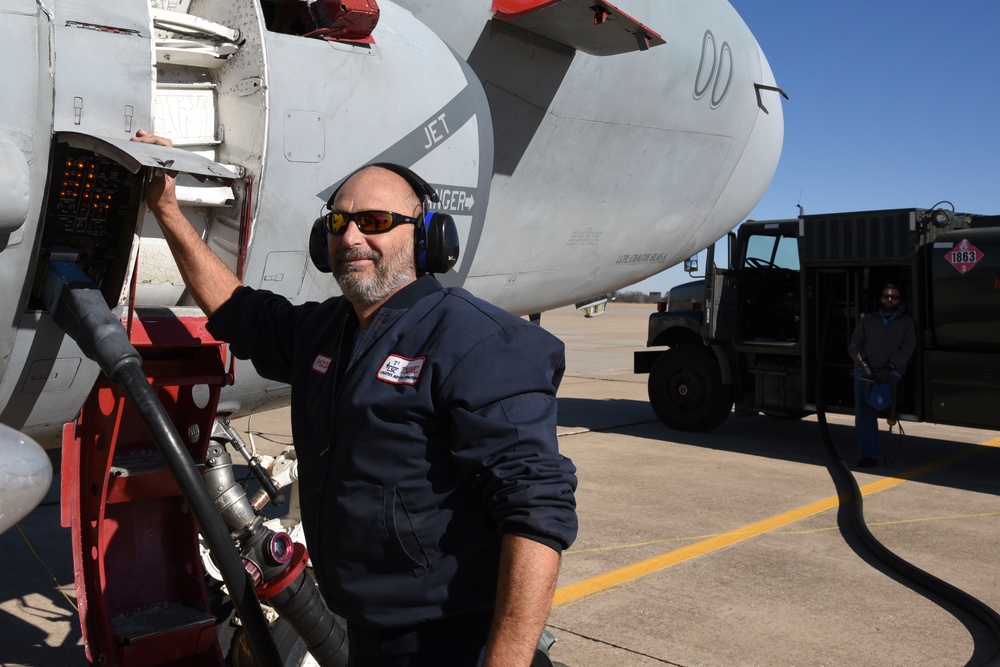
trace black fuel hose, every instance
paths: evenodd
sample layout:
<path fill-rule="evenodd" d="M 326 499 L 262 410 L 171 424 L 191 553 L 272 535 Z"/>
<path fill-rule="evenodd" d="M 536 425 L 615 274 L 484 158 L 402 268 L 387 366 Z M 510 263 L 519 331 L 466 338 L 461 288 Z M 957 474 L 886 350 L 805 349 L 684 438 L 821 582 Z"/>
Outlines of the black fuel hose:
<path fill-rule="evenodd" d="M 108 308 L 103 296 L 86 274 L 74 262 L 49 262 L 41 294 L 42 301 L 58 326 L 75 341 L 87 356 L 98 363 L 105 374 L 113 381 L 120 383 L 142 417 L 156 445 L 176 480 L 185 500 L 190 507 L 210 548 L 229 591 L 237 612 L 246 629 L 256 663 L 262 667 L 280 667 L 282 662 L 250 579 L 231 540 L 230 535 L 168 414 L 141 369 L 141 356 L 131 344 L 120 322 Z"/>
<path fill-rule="evenodd" d="M 268 599 L 268 603 L 278 612 L 279 616 L 287 621 L 302 639 L 316 663 L 324 667 L 347 667 L 349 650 L 346 629 L 328 608 L 316 584 L 306 572 L 301 572 L 287 588 Z"/>
<path fill-rule="evenodd" d="M 857 537 L 868 550 L 889 569 L 918 586 L 944 600 L 973 617 L 991 632 L 997 645 L 993 653 L 978 667 L 1000 667 L 1000 614 L 977 598 L 906 561 L 880 542 L 870 531 L 864 517 L 862 494 L 853 473 L 836 451 L 826 417 L 823 384 L 829 338 L 828 333 L 832 300 L 827 299 L 824 311 L 818 344 L 819 356 L 816 366 L 815 396 L 818 422 L 822 440 L 831 463 L 828 469 L 840 495 L 842 507 L 849 506 L 851 525 Z"/>

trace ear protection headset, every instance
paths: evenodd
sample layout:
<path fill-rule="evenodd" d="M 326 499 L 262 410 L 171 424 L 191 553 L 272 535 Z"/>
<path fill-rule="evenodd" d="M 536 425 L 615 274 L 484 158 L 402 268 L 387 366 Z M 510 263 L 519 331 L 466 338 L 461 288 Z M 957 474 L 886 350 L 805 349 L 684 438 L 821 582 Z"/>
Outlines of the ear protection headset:
<path fill-rule="evenodd" d="M 456 264 L 459 254 L 459 239 L 456 225 L 451 215 L 428 211 L 429 203 L 438 203 L 439 197 L 432 187 L 409 168 L 393 163 L 379 162 L 366 165 L 349 174 L 328 200 L 326 208 L 331 208 L 343 184 L 357 173 L 369 167 L 380 167 L 396 173 L 405 180 L 421 200 L 423 214 L 420 223 L 415 224 L 415 263 L 418 274 L 445 273 Z M 309 238 L 309 251 L 311 259 L 318 270 L 325 273 L 332 273 L 328 249 L 327 238 L 328 234 L 323 215 L 313 223 Z"/>

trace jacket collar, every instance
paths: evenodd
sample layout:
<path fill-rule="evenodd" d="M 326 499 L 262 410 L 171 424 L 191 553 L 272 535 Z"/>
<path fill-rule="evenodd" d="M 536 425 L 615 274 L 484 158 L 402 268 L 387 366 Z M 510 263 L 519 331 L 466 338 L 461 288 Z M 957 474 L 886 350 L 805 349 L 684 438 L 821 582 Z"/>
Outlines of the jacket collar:
<path fill-rule="evenodd" d="M 381 307 L 384 309 L 399 310 L 403 310 L 407 309 L 421 299 L 435 292 L 441 291 L 443 288 L 439 281 L 431 274 L 425 274 L 406 286 L 390 297 L 390 299 Z"/>

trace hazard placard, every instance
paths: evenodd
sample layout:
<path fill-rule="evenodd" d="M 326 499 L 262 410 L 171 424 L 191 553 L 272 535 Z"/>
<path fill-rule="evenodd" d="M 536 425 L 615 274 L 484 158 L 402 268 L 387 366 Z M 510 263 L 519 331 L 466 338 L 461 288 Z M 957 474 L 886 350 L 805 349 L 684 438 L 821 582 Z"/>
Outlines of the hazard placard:
<path fill-rule="evenodd" d="M 979 262 L 985 255 L 967 240 L 963 240 L 946 252 L 946 259 L 958 270 L 964 274 L 971 270 L 975 264 Z"/>

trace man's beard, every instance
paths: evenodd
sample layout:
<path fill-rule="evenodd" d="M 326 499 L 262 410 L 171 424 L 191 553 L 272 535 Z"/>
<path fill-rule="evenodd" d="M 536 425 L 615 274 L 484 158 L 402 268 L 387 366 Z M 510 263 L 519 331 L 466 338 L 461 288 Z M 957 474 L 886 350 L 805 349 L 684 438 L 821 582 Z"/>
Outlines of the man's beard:
<path fill-rule="evenodd" d="M 335 278 L 343 293 L 353 305 L 368 306 L 377 305 L 397 289 L 411 282 L 416 278 L 413 266 L 409 261 L 411 256 L 408 248 L 404 244 L 388 256 L 374 250 L 346 249 L 341 248 L 334 257 Z M 374 275 L 365 276 L 363 269 L 344 266 L 343 261 L 365 259 L 373 261 Z"/>
<path fill-rule="evenodd" d="M 882 312 L 890 315 L 895 313 L 898 309 L 898 303 L 892 302 L 883 302 L 882 308 Z"/>

